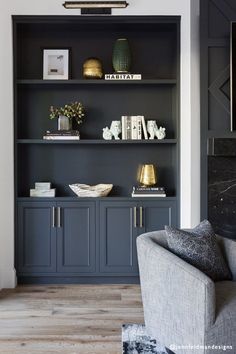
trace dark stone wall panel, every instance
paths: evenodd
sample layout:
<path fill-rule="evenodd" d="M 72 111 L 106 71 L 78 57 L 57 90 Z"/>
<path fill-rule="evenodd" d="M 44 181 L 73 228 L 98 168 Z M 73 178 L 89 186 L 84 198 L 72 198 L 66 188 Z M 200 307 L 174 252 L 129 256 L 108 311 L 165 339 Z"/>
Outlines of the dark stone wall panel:
<path fill-rule="evenodd" d="M 213 225 L 216 232 L 225 237 L 236 239 L 236 157 L 208 157 L 208 175 L 209 179 L 208 190 L 208 217 Z"/>

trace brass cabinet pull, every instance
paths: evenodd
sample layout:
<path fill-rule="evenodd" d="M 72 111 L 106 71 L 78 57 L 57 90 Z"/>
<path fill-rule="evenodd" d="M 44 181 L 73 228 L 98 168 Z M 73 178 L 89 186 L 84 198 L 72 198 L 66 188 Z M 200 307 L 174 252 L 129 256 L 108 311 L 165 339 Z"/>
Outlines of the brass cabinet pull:
<path fill-rule="evenodd" d="M 143 207 L 140 207 L 140 211 L 139 209 L 140 213 L 140 228 L 144 227 L 143 226 Z"/>
<path fill-rule="evenodd" d="M 61 209 L 59 206 L 57 209 L 57 227 L 60 228 L 61 226 Z"/>
<path fill-rule="evenodd" d="M 137 226 L 137 207 L 135 207 L 133 208 L 134 212 L 134 228 L 138 227 Z"/>
<path fill-rule="evenodd" d="M 55 228 L 55 207 L 53 207 L 52 210 L 52 227 Z"/>

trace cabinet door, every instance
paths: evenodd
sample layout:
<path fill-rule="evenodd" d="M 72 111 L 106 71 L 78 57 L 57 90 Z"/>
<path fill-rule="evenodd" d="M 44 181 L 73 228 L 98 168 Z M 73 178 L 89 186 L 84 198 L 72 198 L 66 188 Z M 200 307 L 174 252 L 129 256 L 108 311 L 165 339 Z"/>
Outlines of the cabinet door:
<path fill-rule="evenodd" d="M 176 201 L 157 201 L 148 201 L 140 202 L 139 207 L 139 220 L 140 232 L 149 232 L 164 229 L 164 226 L 167 225 L 177 226 L 176 207 Z"/>
<path fill-rule="evenodd" d="M 57 219 L 58 223 L 57 234 L 57 268 L 58 272 L 75 273 L 82 273 L 95 272 L 95 266 L 96 262 L 95 255 L 95 224 L 96 220 L 95 213 L 95 202 L 90 202 L 79 201 L 75 202 L 66 202 L 58 204 L 58 215 Z"/>
<path fill-rule="evenodd" d="M 18 205 L 18 218 L 17 247 L 16 245 L 17 253 L 18 272 L 30 274 L 39 273 L 47 273 L 56 271 L 56 229 L 54 226 L 54 210 L 55 204 L 48 202 L 37 202 L 20 202 Z"/>
<path fill-rule="evenodd" d="M 114 273 L 117 275 L 134 275 L 138 273 L 136 249 L 136 243 L 137 229 L 134 224 L 135 220 L 134 216 L 136 203 L 123 201 L 122 202 L 110 201 L 108 202 L 100 202 L 100 271 L 106 273 Z"/>

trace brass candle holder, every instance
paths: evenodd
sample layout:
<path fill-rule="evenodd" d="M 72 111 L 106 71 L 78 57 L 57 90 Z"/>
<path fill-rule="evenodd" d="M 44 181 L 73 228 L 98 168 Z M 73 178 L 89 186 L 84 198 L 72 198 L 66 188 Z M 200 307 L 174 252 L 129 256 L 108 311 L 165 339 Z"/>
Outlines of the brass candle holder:
<path fill-rule="evenodd" d="M 139 179 L 140 184 L 145 187 L 149 187 L 154 186 L 157 182 L 157 176 L 156 169 L 155 165 L 151 164 L 145 164 L 143 165 L 142 165 L 140 174 Z"/>

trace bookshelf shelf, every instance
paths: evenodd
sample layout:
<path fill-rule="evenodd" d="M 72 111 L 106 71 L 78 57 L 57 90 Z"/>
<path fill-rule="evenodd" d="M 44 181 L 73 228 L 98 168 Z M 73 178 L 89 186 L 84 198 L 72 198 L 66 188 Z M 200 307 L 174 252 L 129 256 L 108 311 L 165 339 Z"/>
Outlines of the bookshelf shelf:
<path fill-rule="evenodd" d="M 153 79 L 131 80 L 96 80 L 82 79 L 60 80 L 52 80 L 32 79 L 19 79 L 21 80 L 17 80 L 17 84 L 20 85 L 50 85 L 54 86 L 61 85 L 175 85 L 178 81 L 174 79 Z"/>
<path fill-rule="evenodd" d="M 72 201 L 70 202 L 77 201 L 105 201 L 103 200 L 110 201 L 134 201 L 138 198 L 134 198 L 130 196 L 126 196 L 122 197 L 118 196 L 98 197 L 94 198 L 90 197 L 82 197 L 84 198 L 70 196 L 70 197 L 66 196 L 46 197 L 36 197 L 22 196 L 24 197 L 19 197 L 16 199 L 20 202 L 37 201 L 35 202 L 44 201 L 69 201 L 67 202 Z M 176 201 L 176 197 L 174 196 L 169 196 L 165 197 L 140 197 L 141 200 L 150 201 L 156 201 L 160 200 L 171 201 Z"/>
<path fill-rule="evenodd" d="M 89 144 L 94 145 L 130 145 L 134 144 L 147 145 L 170 144 L 175 144 L 177 143 L 177 139 L 150 140 L 104 140 L 94 139 L 74 140 L 76 141 L 70 140 L 54 140 L 32 139 L 18 139 L 17 142 L 19 144 L 70 144 L 85 145 Z"/>

